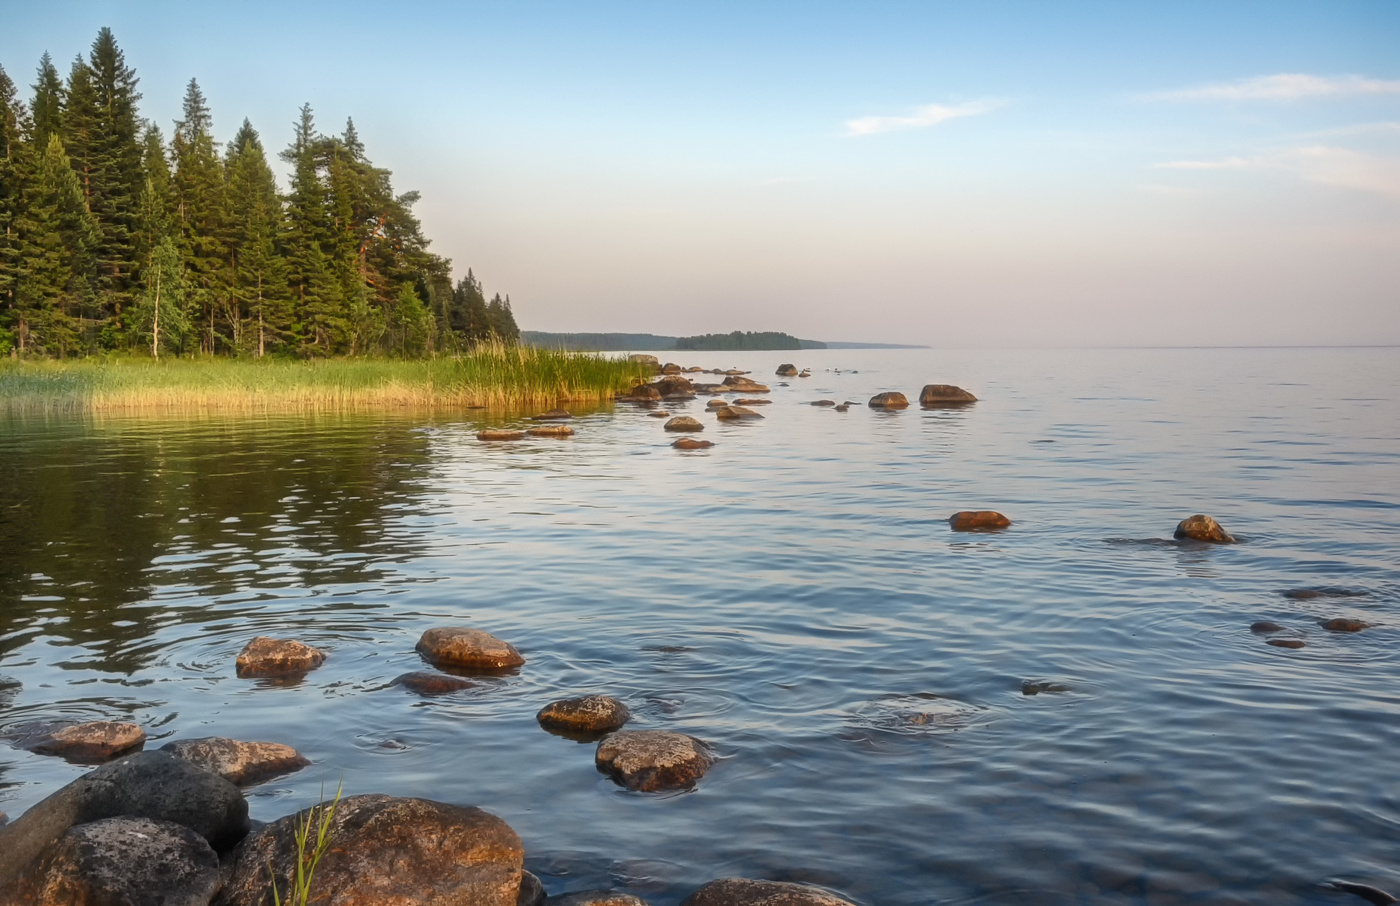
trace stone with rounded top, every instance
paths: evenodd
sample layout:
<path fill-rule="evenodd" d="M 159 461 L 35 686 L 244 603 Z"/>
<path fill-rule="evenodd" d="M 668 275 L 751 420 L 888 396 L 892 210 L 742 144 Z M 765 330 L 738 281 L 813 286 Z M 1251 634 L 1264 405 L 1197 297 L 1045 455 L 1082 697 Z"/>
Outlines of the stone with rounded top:
<path fill-rule="evenodd" d="M 1191 540 L 1212 543 L 1235 543 L 1236 539 L 1223 529 L 1217 521 L 1211 517 L 1203 514 L 1197 514 L 1186 518 L 1179 523 L 1174 532 L 1174 538 L 1181 540 Z"/>
<path fill-rule="evenodd" d="M 734 405 L 730 405 L 715 410 L 716 417 L 721 420 L 754 419 L 754 418 L 761 419 L 765 417 L 754 410 L 745 407 Z"/>
<path fill-rule="evenodd" d="M 566 410 L 561 408 L 557 408 L 531 417 L 531 419 L 537 421 L 566 420 L 574 417 Z"/>
<path fill-rule="evenodd" d="M 598 745 L 594 761 L 599 771 L 608 775 L 618 784 L 635 791 L 650 792 L 688 788 L 703 776 L 716 760 L 706 743 L 684 734 L 660 730 L 624 731 L 606 736 Z"/>
<path fill-rule="evenodd" d="M 682 437 L 674 441 L 671 445 L 674 448 L 680 450 L 694 450 L 709 449 L 715 445 L 712 441 L 686 437 Z"/>
<path fill-rule="evenodd" d="M 695 418 L 687 416 L 675 416 L 665 423 L 664 429 L 668 431 L 676 431 L 695 432 L 704 430 L 704 425 Z"/>
<path fill-rule="evenodd" d="M 72 762 L 84 764 L 97 764 L 141 748 L 147 738 L 144 730 L 138 725 L 126 722 L 108 721 L 92 721 L 58 727 L 51 724 L 41 725 L 34 732 L 21 737 L 16 746 L 38 754 L 55 755 Z"/>
<path fill-rule="evenodd" d="M 1327 631 L 1353 633 L 1369 628 L 1371 624 L 1357 619 L 1345 618 L 1334 618 L 1320 621 L 1320 625 Z"/>
<path fill-rule="evenodd" d="M 526 432 L 531 436 L 540 437 L 566 438 L 574 435 L 574 429 L 567 425 L 560 424 L 550 425 L 531 428 Z"/>
<path fill-rule="evenodd" d="M 207 737 L 171 742 L 160 748 L 183 760 L 215 773 L 240 786 L 257 783 L 278 776 L 297 771 L 310 764 L 310 760 L 289 746 L 271 742 L 248 742 L 219 737 Z"/>
<path fill-rule="evenodd" d="M 964 511 L 953 514 L 948 520 L 953 531 L 966 532 L 996 531 L 1007 527 L 1011 525 L 1009 518 L 1000 513 L 993 511 Z"/>
<path fill-rule="evenodd" d="M 654 418 L 668 418 L 672 415 L 669 411 L 662 409 L 654 410 L 647 412 L 647 415 Z"/>
<path fill-rule="evenodd" d="M 871 398 L 868 404 L 870 408 L 883 409 L 908 408 L 909 403 L 904 394 L 895 391 L 879 393 Z"/>
<path fill-rule="evenodd" d="M 433 664 L 471 669 L 492 670 L 510 669 L 523 665 L 526 661 L 512 645 L 484 631 L 468 627 L 439 627 L 424 631 L 415 649 Z"/>
<path fill-rule="evenodd" d="M 919 400 L 921 405 L 933 407 L 966 405 L 978 401 L 977 397 L 966 390 L 955 385 L 939 384 L 928 384 L 921 389 Z"/>
<path fill-rule="evenodd" d="M 1271 638 L 1264 641 L 1267 644 L 1274 647 L 1292 649 L 1301 649 L 1307 646 L 1303 639 L 1289 638 Z"/>
<path fill-rule="evenodd" d="M 478 440 L 493 442 L 522 440 L 525 436 L 525 432 L 519 430 L 507 429 L 488 429 L 477 432 L 476 436 Z"/>
<path fill-rule="evenodd" d="M 648 354 L 633 353 L 627 358 L 631 362 L 646 365 L 660 366 L 660 361 L 656 356 Z"/>
<path fill-rule="evenodd" d="M 786 363 L 779 366 L 775 373 L 778 376 L 795 376 L 799 373 L 797 368 L 794 364 Z"/>
<path fill-rule="evenodd" d="M 425 671 L 416 671 L 400 675 L 391 681 L 391 685 L 401 686 L 416 694 L 428 696 L 447 694 L 473 687 L 477 684 L 467 678 Z"/>
<path fill-rule="evenodd" d="M 619 730 L 630 719 L 630 711 L 623 703 L 611 697 L 602 695 L 591 695 L 551 702 L 538 712 L 537 721 L 547 729 L 581 733 L 605 733 Z"/>
<path fill-rule="evenodd" d="M 762 393 L 771 392 L 769 387 L 737 374 L 729 374 L 721 384 L 732 392 L 749 393 Z"/>
<path fill-rule="evenodd" d="M 681 906 L 855 906 L 851 902 L 817 887 L 798 883 L 732 878 L 726 878 L 709 882 L 697 890 L 682 902 Z"/>
<path fill-rule="evenodd" d="M 730 404 L 725 401 L 720 399 L 714 399 L 707 402 L 706 407 L 708 409 L 714 409 L 726 407 Z"/>
<path fill-rule="evenodd" d="M 1285 627 L 1271 621 L 1256 621 L 1249 626 L 1252 633 L 1259 634 L 1270 634 L 1284 631 Z"/>
<path fill-rule="evenodd" d="M 326 657 L 325 652 L 295 640 L 281 640 L 259 635 L 250 641 L 236 658 L 236 674 L 242 678 L 270 677 L 309 672 L 322 664 Z"/>

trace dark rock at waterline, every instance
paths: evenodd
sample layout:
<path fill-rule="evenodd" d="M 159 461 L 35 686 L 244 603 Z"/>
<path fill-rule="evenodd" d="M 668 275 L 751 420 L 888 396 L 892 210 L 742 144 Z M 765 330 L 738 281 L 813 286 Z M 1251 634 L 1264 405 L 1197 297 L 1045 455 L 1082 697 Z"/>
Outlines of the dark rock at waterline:
<path fill-rule="evenodd" d="M 835 401 L 823 399 L 811 402 L 810 405 L 817 407 L 834 407 L 837 405 Z"/>
<path fill-rule="evenodd" d="M 587 890 L 550 897 L 545 906 L 648 906 L 646 901 L 627 893 L 608 890 Z"/>
<path fill-rule="evenodd" d="M 8 823 L 9 819 L 7 814 L 1 811 L 0 812 L 0 827 L 4 826 Z"/>
<path fill-rule="evenodd" d="M 259 636 L 250 641 L 238 655 L 236 661 L 236 674 L 242 678 L 267 677 L 303 673 L 319 667 L 327 657 L 323 651 L 294 640 L 280 640 L 264 636 Z"/>
<path fill-rule="evenodd" d="M 1251 632 L 1258 634 L 1269 634 L 1284 631 L 1285 627 L 1270 621 L 1258 621 L 1250 625 Z"/>
<path fill-rule="evenodd" d="M 1174 537 L 1183 540 L 1192 540 L 1211 543 L 1235 543 L 1236 539 L 1224 530 L 1212 517 L 1201 514 L 1195 514 L 1181 521 L 1174 531 Z"/>
<path fill-rule="evenodd" d="M 798 370 L 794 364 L 787 363 L 779 365 L 775 373 L 778 376 L 790 377 L 798 375 Z"/>
<path fill-rule="evenodd" d="M 639 384 L 626 393 L 626 397 L 635 400 L 660 400 L 662 397 L 661 391 L 651 384 Z"/>
<path fill-rule="evenodd" d="M 667 363 L 662 366 L 662 373 L 665 375 L 677 375 L 681 374 L 683 370 L 682 367 L 675 363 Z"/>
<path fill-rule="evenodd" d="M 1335 618 L 1319 621 L 1320 626 L 1328 631 L 1350 633 L 1358 632 L 1371 627 L 1371 624 L 1356 619 L 1344 618 Z"/>
<path fill-rule="evenodd" d="M 883 392 L 872 397 L 868 404 L 870 408 L 885 409 L 906 408 L 909 404 L 905 395 L 899 392 Z"/>
<path fill-rule="evenodd" d="M 768 399 L 754 398 L 740 398 L 735 400 L 732 405 L 741 406 L 770 405 L 773 401 Z"/>
<path fill-rule="evenodd" d="M 537 721 L 547 729 L 580 733 L 608 733 L 619 729 L 630 719 L 630 711 L 624 704 L 610 697 L 601 695 L 592 695 L 583 697 L 552 702 L 538 712 Z"/>
<path fill-rule="evenodd" d="M 1370 596 L 1368 591 L 1336 587 L 1316 587 L 1286 590 L 1281 593 L 1284 597 L 1294 600 L 1311 600 L 1321 598 L 1338 598 L 1361 597 Z"/>
<path fill-rule="evenodd" d="M 800 378 L 808 378 L 812 375 L 810 369 L 806 369 L 804 368 L 798 376 Z"/>
<path fill-rule="evenodd" d="M 547 893 L 540 879 L 529 871 L 522 871 L 521 882 L 515 906 L 544 906 L 547 900 Z"/>
<path fill-rule="evenodd" d="M 39 754 L 58 756 L 75 763 L 86 764 L 99 764 L 140 748 L 146 740 L 146 732 L 139 726 L 133 723 L 109 721 L 92 721 L 70 725 L 38 724 L 14 741 L 17 747 Z"/>
<path fill-rule="evenodd" d="M 1046 693 L 1063 693 L 1071 691 L 1068 685 L 1057 682 L 1045 680 L 1023 680 L 1020 688 L 1023 695 L 1031 696 Z"/>
<path fill-rule="evenodd" d="M 953 514 L 948 520 L 953 531 L 966 532 L 996 531 L 1010 526 L 1011 522 L 1008 517 L 994 511 L 964 511 Z"/>
<path fill-rule="evenodd" d="M 695 432 L 704 430 L 704 425 L 693 417 L 685 416 L 676 416 L 667 421 L 663 427 L 668 431 L 676 431 Z"/>
<path fill-rule="evenodd" d="M 1264 641 L 1270 646 L 1289 649 L 1301 649 L 1307 646 L 1304 640 L 1295 638 L 1271 638 Z"/>
<path fill-rule="evenodd" d="M 480 431 L 476 435 L 477 439 L 481 441 L 514 441 L 521 440 L 525 437 L 525 433 L 519 430 L 503 429 L 489 429 Z"/>
<path fill-rule="evenodd" d="M 844 403 L 839 404 L 834 407 L 834 411 L 843 413 L 848 411 L 851 403 L 846 403 L 842 402 Z"/>
<path fill-rule="evenodd" d="M 538 421 L 561 420 L 571 419 L 573 416 L 565 409 L 557 408 L 531 417 L 532 420 Z"/>
<path fill-rule="evenodd" d="M 659 730 L 614 732 L 599 743 L 595 758 L 597 769 L 630 790 L 650 792 L 689 787 L 702 777 L 716 760 L 706 743 L 684 734 Z"/>
<path fill-rule="evenodd" d="M 445 674 L 422 671 L 417 671 L 400 675 L 391 681 L 391 685 L 401 686 L 417 694 L 427 696 L 447 694 L 470 688 L 476 685 L 472 680 Z"/>
<path fill-rule="evenodd" d="M 219 737 L 207 737 L 172 742 L 165 745 L 161 750 L 214 773 L 240 786 L 257 783 L 270 778 L 297 771 L 312 762 L 290 746 L 271 742 L 248 742 Z"/>
<path fill-rule="evenodd" d="M 1394 896 L 1383 890 L 1369 885 L 1338 879 L 1331 879 L 1321 886 L 1353 894 L 1366 900 L 1376 906 L 1388 906 L 1400 901 Z"/>
<path fill-rule="evenodd" d="M 714 413 L 719 420 L 758 419 L 765 418 L 761 414 L 751 409 L 745 407 L 734 405 L 717 408 Z"/>
<path fill-rule="evenodd" d="M 513 646 L 484 631 L 467 627 L 441 627 L 426 630 L 414 648 L 431 663 L 469 669 L 494 670 L 510 669 L 523 665 L 526 661 Z"/>
<path fill-rule="evenodd" d="M 475 906 L 517 906 L 523 877 L 523 848 L 519 837 L 503 820 L 480 809 L 420 799 L 371 794 L 344 798 L 337 803 L 330 821 L 330 845 L 314 874 L 316 901 L 345 906 L 380 906 L 384 904 L 471 904 Z M 214 903 L 218 906 L 272 906 L 269 877 L 277 877 L 279 889 L 286 890 L 298 857 L 294 832 L 304 814 L 285 817 L 254 832 L 234 853 L 224 886 Z M 314 827 L 327 806 L 318 806 L 312 818 Z"/>
<path fill-rule="evenodd" d="M 574 429 L 567 425 L 559 424 L 531 428 L 526 431 L 528 435 L 536 437 L 543 437 L 566 438 L 574 435 Z"/>
<path fill-rule="evenodd" d="M 737 373 L 730 373 L 722 383 L 732 391 L 742 393 L 762 393 L 771 392 L 769 387 L 754 381 Z"/>
<path fill-rule="evenodd" d="M 730 389 L 721 384 L 696 382 L 692 384 L 693 390 L 697 393 L 707 394 L 711 395 L 726 392 Z"/>
<path fill-rule="evenodd" d="M 66 831 L 22 877 L 7 895 L 0 895 L 0 904 L 30 904 L 40 906 L 207 906 L 220 884 L 218 856 L 205 839 L 181 824 L 145 818 L 117 817 L 77 825 Z"/>
<path fill-rule="evenodd" d="M 694 450 L 707 449 L 715 445 L 712 441 L 686 437 L 678 439 L 671 444 L 672 447 L 681 450 Z"/>
<path fill-rule="evenodd" d="M 675 375 L 668 375 L 657 380 L 652 385 L 661 395 L 663 399 L 681 399 L 692 398 L 695 393 L 694 387 L 688 379 L 676 373 Z"/>
<path fill-rule="evenodd" d="M 965 405 L 976 402 L 977 398 L 971 393 L 957 386 L 941 384 L 930 384 L 923 387 L 920 393 L 919 401 L 921 405 L 926 407 L 957 406 Z"/>
<path fill-rule="evenodd" d="M 855 906 L 851 902 L 819 888 L 799 883 L 730 878 L 708 882 L 684 900 L 680 906 Z"/>

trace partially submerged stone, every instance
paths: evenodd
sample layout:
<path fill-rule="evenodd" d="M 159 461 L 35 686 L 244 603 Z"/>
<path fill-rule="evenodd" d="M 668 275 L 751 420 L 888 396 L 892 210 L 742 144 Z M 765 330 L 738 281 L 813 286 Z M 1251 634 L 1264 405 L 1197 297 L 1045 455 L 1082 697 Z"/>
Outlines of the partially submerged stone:
<path fill-rule="evenodd" d="M 573 417 L 568 411 L 561 408 L 556 408 L 543 413 L 532 416 L 532 420 L 540 421 L 551 420 L 567 420 Z"/>
<path fill-rule="evenodd" d="M 816 887 L 798 883 L 731 878 L 708 882 L 684 900 L 680 906 L 856 906 L 849 901 Z"/>
<path fill-rule="evenodd" d="M 183 760 L 217 774 L 240 786 L 257 783 L 278 776 L 297 771 L 312 762 L 290 746 L 271 742 L 248 742 L 219 737 L 206 737 L 168 743 L 160 750 L 168 752 Z"/>
<path fill-rule="evenodd" d="M 525 660 L 513 646 L 481 630 L 465 627 L 442 627 L 425 630 L 416 646 L 418 652 L 434 664 L 474 669 L 497 670 L 514 668 L 524 664 Z"/>
<path fill-rule="evenodd" d="M 965 532 L 994 531 L 1006 528 L 1012 524 L 1009 518 L 1002 514 L 994 511 L 964 511 L 953 514 L 948 521 L 953 531 Z"/>
<path fill-rule="evenodd" d="M 417 694 L 429 696 L 447 694 L 476 686 L 472 680 L 447 674 L 418 671 L 404 674 L 391 681 L 391 685 L 401 686 Z"/>
<path fill-rule="evenodd" d="M 525 432 L 520 430 L 502 429 L 488 429 L 477 432 L 476 436 L 478 440 L 492 442 L 522 440 L 525 436 Z"/>
<path fill-rule="evenodd" d="M 640 730 L 615 732 L 600 742 L 594 760 L 599 771 L 609 775 L 617 783 L 631 790 L 649 792 L 686 788 L 694 784 L 716 760 L 706 743 L 684 734 L 659 730 Z"/>
<path fill-rule="evenodd" d="M 608 733 L 619 729 L 630 719 L 630 711 L 624 704 L 613 698 L 601 695 L 592 695 L 549 703 L 537 713 L 537 721 L 547 729 L 579 733 Z"/>
<path fill-rule="evenodd" d="M 329 846 L 314 874 L 315 902 L 347 906 L 406 906 L 410 904 L 470 904 L 474 906 L 518 906 L 523 876 L 523 848 L 519 837 L 503 820 L 482 810 L 421 799 L 372 794 L 344 798 L 336 804 L 330 821 Z M 219 906 L 263 906 L 270 903 L 269 877 L 277 878 L 279 889 L 286 890 L 298 858 L 295 834 L 300 815 L 291 815 L 269 824 L 250 835 L 233 855 L 224 886 L 215 902 Z M 327 806 L 322 805 L 312 814 L 313 827 Z"/>
<path fill-rule="evenodd" d="M 715 414 L 718 419 L 725 420 L 752 419 L 756 418 L 759 419 L 765 418 L 761 414 L 751 409 L 745 407 L 734 405 L 730 405 L 715 410 Z"/>
<path fill-rule="evenodd" d="M 631 353 L 627 359 L 631 362 L 646 365 L 660 366 L 659 359 L 653 355 L 637 353 Z"/>
<path fill-rule="evenodd" d="M 810 405 L 818 407 L 834 407 L 837 405 L 835 401 L 824 399 L 811 402 Z"/>
<path fill-rule="evenodd" d="M 746 393 L 762 393 L 771 392 L 769 387 L 742 376 L 738 373 L 732 373 L 723 380 L 722 384 L 733 392 Z"/>
<path fill-rule="evenodd" d="M 522 871 L 521 883 L 515 906 L 545 906 L 547 899 L 547 893 L 540 879 L 529 871 Z"/>
<path fill-rule="evenodd" d="M 667 363 L 662 366 L 662 373 L 666 375 L 677 375 L 681 374 L 683 370 L 681 366 L 675 363 Z"/>
<path fill-rule="evenodd" d="M 1292 638 L 1271 638 L 1264 641 L 1270 646 L 1289 649 L 1301 649 L 1305 647 L 1305 643 L 1302 639 Z"/>
<path fill-rule="evenodd" d="M 680 450 L 694 450 L 707 449 L 715 445 L 712 441 L 686 437 L 682 437 L 674 441 L 671 446 Z"/>
<path fill-rule="evenodd" d="M 631 399 L 640 401 L 653 400 L 659 401 L 662 396 L 660 391 L 654 386 L 648 383 L 644 383 L 634 387 L 627 393 L 627 397 Z"/>
<path fill-rule="evenodd" d="M 720 399 L 715 399 L 707 402 L 706 407 L 708 409 L 714 409 L 727 407 L 730 404 L 725 401 Z"/>
<path fill-rule="evenodd" d="M 37 732 L 20 738 L 18 746 L 36 754 L 55 755 L 76 763 L 97 764 L 141 748 L 146 739 L 146 733 L 140 726 L 132 723 L 109 721 L 93 721 L 58 727 L 47 725 Z"/>
<path fill-rule="evenodd" d="M 669 418 L 672 414 L 668 411 L 663 409 L 658 409 L 647 412 L 647 415 L 654 418 Z"/>
<path fill-rule="evenodd" d="M 702 423 L 692 417 L 686 416 L 675 416 L 665 423 L 664 429 L 670 431 L 681 431 L 690 432 L 703 431 L 704 427 Z"/>
<path fill-rule="evenodd" d="M 1181 521 L 1174 531 L 1174 538 L 1184 540 L 1192 540 L 1211 543 L 1235 543 L 1236 539 L 1224 530 L 1214 518 L 1201 514 L 1195 514 Z"/>
<path fill-rule="evenodd" d="M 320 666 L 326 658 L 325 652 L 294 640 L 280 640 L 264 636 L 259 636 L 250 641 L 238 655 L 236 661 L 236 674 L 242 678 L 269 677 L 305 673 Z"/>
<path fill-rule="evenodd" d="M 779 365 L 775 373 L 778 376 L 785 376 L 783 377 L 796 376 L 798 373 L 798 369 L 794 364 L 787 363 Z"/>
<path fill-rule="evenodd" d="M 1269 634 L 1284 631 L 1285 627 L 1271 621 L 1258 621 L 1250 625 L 1250 631 L 1256 634 Z"/>
<path fill-rule="evenodd" d="M 1024 680 L 1021 684 L 1021 691 L 1023 695 L 1030 696 L 1049 693 L 1064 693 L 1070 691 L 1070 687 L 1063 683 L 1045 680 Z"/>
<path fill-rule="evenodd" d="M 1319 621 L 1322 628 L 1334 632 L 1355 633 L 1370 628 L 1371 624 L 1356 619 L 1346 618 L 1334 618 L 1326 620 Z"/>
<path fill-rule="evenodd" d="M 885 409 L 906 408 L 909 404 L 905 395 L 899 392 L 882 392 L 872 397 L 868 404 L 870 408 Z"/>
<path fill-rule="evenodd" d="M 652 385 L 661 395 L 661 399 L 685 399 L 694 398 L 695 390 L 690 380 L 678 374 L 663 376 Z"/>
<path fill-rule="evenodd" d="M 976 402 L 977 398 L 971 393 L 957 386 L 942 384 L 930 384 L 922 388 L 919 399 L 921 405 L 926 407 L 959 406 Z"/>
<path fill-rule="evenodd" d="M 570 426 L 560 424 L 537 427 L 528 429 L 527 432 L 530 436 L 562 438 L 573 436 L 575 432 Z"/>
<path fill-rule="evenodd" d="M 739 406 L 770 405 L 773 401 L 769 399 L 753 398 L 739 398 L 734 401 L 732 405 Z"/>

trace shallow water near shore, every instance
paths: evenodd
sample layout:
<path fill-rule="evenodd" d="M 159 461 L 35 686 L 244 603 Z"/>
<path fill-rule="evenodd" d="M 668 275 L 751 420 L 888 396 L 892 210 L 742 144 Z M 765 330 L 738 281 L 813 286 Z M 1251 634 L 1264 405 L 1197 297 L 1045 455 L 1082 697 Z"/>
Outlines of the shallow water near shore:
<path fill-rule="evenodd" d="M 1400 891 L 1400 349 L 1218 349 L 973 352 L 890 350 L 662 354 L 684 365 L 749 368 L 774 390 L 754 423 L 718 423 L 700 398 L 665 408 L 702 419 L 712 450 L 681 453 L 646 410 L 623 403 L 580 413 L 573 439 L 477 442 L 479 426 L 521 421 L 501 414 L 156 419 L 41 417 L 0 420 L 0 734 L 33 721 L 127 719 L 143 725 L 154 748 L 171 739 L 213 735 L 290 743 L 315 765 L 248 791 L 253 817 L 270 821 L 343 788 L 479 805 L 508 820 L 551 894 L 606 885 L 670 906 L 708 879 L 736 875 L 822 883 L 867 906 L 937 903 L 1360 903 L 1317 885 L 1338 876 Z M 598 691 L 630 704 L 636 728 L 678 729 L 711 742 L 723 758 L 693 791 L 652 796 L 624 791 L 593 769 L 593 747 L 543 732 L 533 716 L 549 700 Z M 528 664 L 450 696 L 418 697 L 389 681 L 424 665 L 412 648 L 424 628 L 453 624 L 481 627 L 517 645 Z M 296 638 L 330 651 L 326 664 L 297 683 L 235 679 L 235 654 L 256 634 Z M 87 769 L 0 745 L 0 811 L 18 814 Z M 969 408 L 880 412 L 864 406 L 880 390 L 916 395 L 924 383 L 958 383 L 982 398 Z M 1176 521 L 1197 512 L 1212 514 L 1243 543 L 1216 547 L 1170 541 Z M 953 534 L 945 519 L 963 509 L 999 509 L 1014 521 L 1000 534 Z M 1264 619 L 1283 625 L 1306 648 L 1271 648 L 1249 625 Z M 1318 622 L 1339 616 L 1372 624 L 1360 633 L 1328 633 Z M 774 377 L 781 361 L 813 369 L 809 379 Z M 1024 680 L 1062 684 L 1068 691 L 1023 695 Z M 1342 589 L 1358 595 L 1284 595 L 1300 589 Z M 855 400 L 844 414 L 808 402 Z"/>

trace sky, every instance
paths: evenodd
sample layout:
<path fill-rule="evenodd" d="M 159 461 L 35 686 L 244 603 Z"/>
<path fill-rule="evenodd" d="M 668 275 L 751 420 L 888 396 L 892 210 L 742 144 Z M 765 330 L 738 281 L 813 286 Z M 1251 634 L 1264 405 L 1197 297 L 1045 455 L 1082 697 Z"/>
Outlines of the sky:
<path fill-rule="evenodd" d="M 1033 2 L 353 3 L 121 3 L 5 0 L 0 15 L 0 66 L 26 87 L 46 49 L 61 71 L 108 25 L 140 78 L 141 112 L 169 133 L 189 79 L 198 79 L 223 141 L 248 117 L 272 152 L 288 145 L 299 106 L 310 102 L 323 131 L 339 133 L 351 116 L 373 162 L 393 171 L 395 190 L 423 193 L 415 209 L 435 250 L 510 298 L 524 330 L 694 333 L 776 329 L 810 339 L 912 343 L 952 347 L 1400 344 L 1400 2 Z"/>

